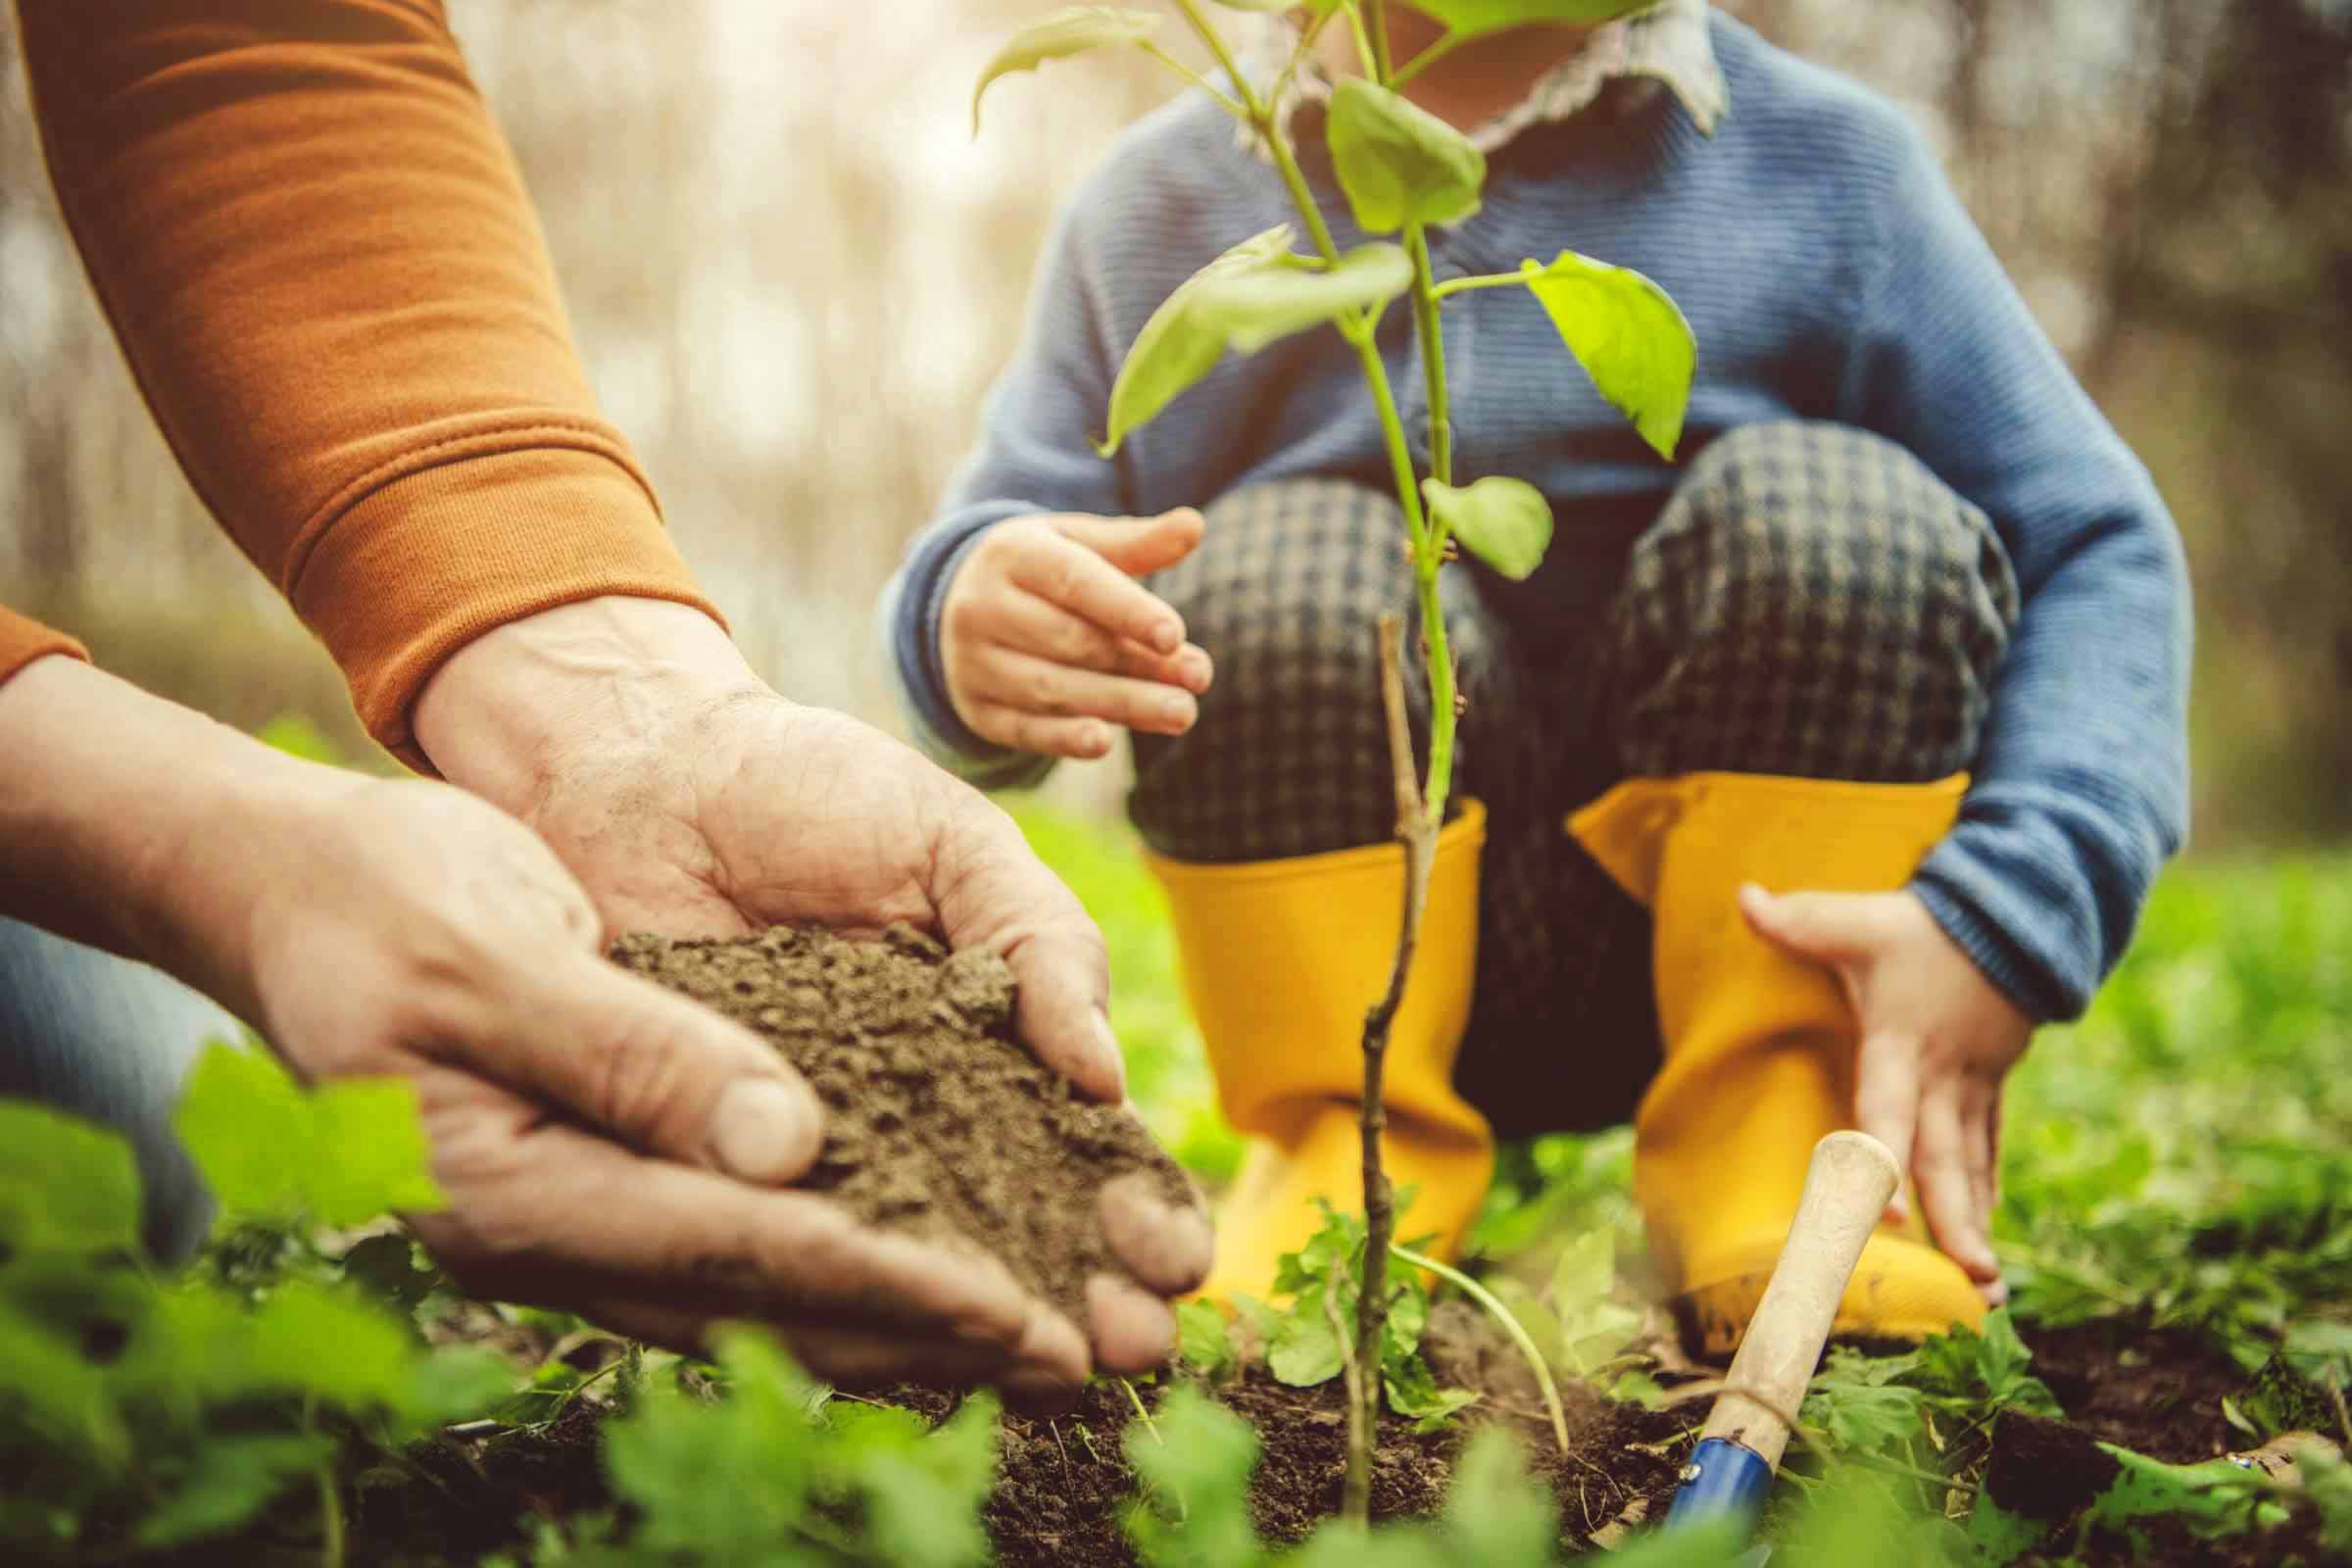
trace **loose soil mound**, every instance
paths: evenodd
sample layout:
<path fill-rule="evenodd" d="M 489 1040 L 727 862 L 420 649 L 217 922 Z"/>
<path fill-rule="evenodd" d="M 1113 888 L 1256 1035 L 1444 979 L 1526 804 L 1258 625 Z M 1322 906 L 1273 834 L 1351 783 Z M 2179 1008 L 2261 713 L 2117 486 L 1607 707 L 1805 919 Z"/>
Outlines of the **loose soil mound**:
<path fill-rule="evenodd" d="M 1376 1521 L 1436 1516 L 1449 1485 L 1453 1462 L 1470 1433 L 1485 1423 L 1504 1423 L 1521 1439 L 1531 1469 L 1551 1485 L 1562 1505 L 1563 1545 L 1573 1550 L 1608 1542 L 1608 1526 L 1661 1517 L 1676 1486 L 1681 1447 L 1673 1440 L 1689 1423 L 1688 1415 L 1611 1403 L 1579 1385 L 1564 1387 L 1573 1447 L 1562 1455 L 1545 1417 L 1519 1404 L 1516 1380 L 1504 1376 L 1500 1390 L 1477 1380 L 1503 1367 L 1498 1335 L 1460 1303 L 1442 1303 L 1433 1315 L 1431 1360 L 1442 1381 L 1471 1387 L 1487 1396 L 1458 1419 L 1436 1433 L 1416 1433 L 1408 1420 L 1384 1415 L 1373 1476 L 1372 1509 Z M 986 1508 L 987 1525 L 1002 1568 L 1122 1568 L 1136 1561 L 1118 1523 L 1137 1495 L 1138 1484 L 1122 1453 L 1122 1436 L 1137 1419 L 1126 1391 L 1113 1383 L 1091 1386 L 1075 1410 L 1054 1419 L 1004 1418 L 999 1484 Z M 1304 1390 L 1282 1385 L 1253 1364 L 1240 1380 L 1212 1391 L 1218 1399 L 1251 1421 L 1262 1447 L 1250 1490 L 1250 1509 L 1261 1537 L 1295 1544 L 1339 1511 L 1345 1465 L 1346 1416 L 1339 1383 Z M 950 1413 L 956 1396 L 909 1386 L 886 1397 L 937 1420 Z M 1157 1403 L 1156 1388 L 1136 1391 L 1148 1406 Z"/>
<path fill-rule="evenodd" d="M 1172 1204 L 1190 1200 L 1190 1182 L 1130 1112 L 1076 1098 L 1068 1082 L 1046 1067 L 1012 1036 L 1014 978 L 1001 958 L 975 950 L 956 954 L 903 924 L 876 941 L 854 941 L 817 930 L 778 927 L 736 940 L 673 940 L 644 935 L 624 936 L 612 950 L 615 962 L 716 1008 L 766 1037 L 813 1087 L 828 1108 L 827 1136 L 816 1167 L 798 1186 L 827 1194 L 866 1223 L 998 1256 L 1020 1282 L 1084 1323 L 1084 1287 L 1090 1275 L 1121 1269 L 1100 1234 L 1095 1199 L 1104 1184 L 1128 1173 L 1145 1172 Z"/>

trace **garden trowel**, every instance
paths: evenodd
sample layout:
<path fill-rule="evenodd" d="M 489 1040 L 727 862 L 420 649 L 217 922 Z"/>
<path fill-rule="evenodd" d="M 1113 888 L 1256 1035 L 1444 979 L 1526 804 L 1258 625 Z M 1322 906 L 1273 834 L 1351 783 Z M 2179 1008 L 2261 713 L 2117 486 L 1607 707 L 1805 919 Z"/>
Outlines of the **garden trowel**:
<path fill-rule="evenodd" d="M 1788 1240 L 1687 1467 L 1665 1524 L 1669 1531 L 1732 1518 L 1752 1524 L 1784 1453 L 1795 1416 L 1861 1251 L 1900 1182 L 1900 1166 L 1886 1145 L 1858 1131 L 1838 1131 L 1817 1143 Z M 1741 1568 L 1763 1562 L 1771 1547 L 1762 1545 L 1741 1560 Z"/>

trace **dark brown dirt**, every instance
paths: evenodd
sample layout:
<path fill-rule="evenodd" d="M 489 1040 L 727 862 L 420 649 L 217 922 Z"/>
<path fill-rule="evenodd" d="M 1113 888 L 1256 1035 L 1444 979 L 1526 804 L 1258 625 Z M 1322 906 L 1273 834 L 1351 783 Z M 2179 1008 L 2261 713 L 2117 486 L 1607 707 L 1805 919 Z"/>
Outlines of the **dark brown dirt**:
<path fill-rule="evenodd" d="M 980 951 L 951 955 L 937 942 L 901 924 L 877 941 L 853 941 L 821 931 L 779 927 L 737 940 L 672 940 L 643 935 L 624 936 L 612 950 L 616 963 L 707 1004 L 765 1036 L 809 1082 L 828 1107 L 828 1133 L 817 1165 L 799 1186 L 830 1195 L 864 1222 L 999 1256 L 1021 1282 L 1083 1322 L 1085 1282 L 1095 1273 L 1120 1269 L 1100 1234 L 1095 1198 L 1114 1178 L 1142 1171 L 1172 1204 L 1190 1200 L 1190 1181 L 1130 1113 L 1082 1099 L 1012 1037 L 1013 976 L 1001 959 Z"/>
<path fill-rule="evenodd" d="M 2072 1421 L 2092 1437 L 2170 1462 L 2191 1462 L 2215 1457 L 2243 1445 L 2242 1435 L 2232 1430 L 2222 1410 L 2223 1397 L 2243 1395 L 2250 1380 L 2234 1361 L 2203 1337 L 2176 1331 L 2155 1331 L 2132 1321 L 2112 1320 L 2048 1331 L 2026 1325 L 2020 1332 L 2034 1353 L 2032 1371 L 2049 1387 Z"/>
<path fill-rule="evenodd" d="M 2094 1532 L 2079 1543 L 2071 1523 L 2118 1474 L 2117 1462 L 2095 1445 L 2102 1441 L 2174 1463 L 2197 1463 L 2243 1446 L 2246 1440 L 2230 1428 L 2219 1404 L 2224 1396 L 2243 1396 L 2250 1382 L 2228 1355 L 2197 1336 L 2110 1321 L 2062 1330 L 2022 1330 L 2035 1355 L 2034 1369 L 2056 1393 L 2070 1419 L 2061 1423 L 2011 1410 L 1998 1417 L 1984 1484 L 2011 1511 L 2056 1526 L 2044 1553 L 2024 1558 L 2020 1568 L 2043 1564 L 2091 1568 L 2269 1568 L 2300 1563 L 2315 1568 L 2344 1559 L 2322 1548 L 2317 1514 L 2306 1506 L 2278 1528 L 2200 1542 L 2178 1519 L 2154 1518 L 2137 1522 L 2129 1534 Z"/>
<path fill-rule="evenodd" d="M 1995 1422 L 1990 1462 L 1984 1479 L 1985 1490 L 2005 1507 L 2030 1519 L 2053 1525 L 2067 1520 L 2112 1484 L 2121 1466 L 2081 1427 L 2017 1411 L 2006 1411 Z"/>
<path fill-rule="evenodd" d="M 1563 1388 L 1574 1447 L 1562 1456 L 1524 1371 L 1483 1317 L 1455 1301 L 1438 1305 L 1425 1346 L 1441 1382 L 1480 1390 L 1487 1397 L 1443 1431 L 1422 1435 L 1400 1418 L 1385 1417 L 1372 1481 L 1375 1519 L 1426 1518 L 1440 1511 L 1461 1445 L 1480 1425 L 1500 1422 L 1520 1436 L 1532 1470 L 1551 1485 L 1563 1508 L 1563 1548 L 1582 1549 L 1614 1521 L 1660 1517 L 1673 1493 L 1686 1415 L 1612 1404 L 1578 1385 Z M 1135 1416 L 1126 1392 L 1114 1382 L 1091 1386 L 1074 1411 L 1049 1420 L 1008 1415 L 1004 1422 L 1000 1481 L 985 1515 L 1003 1568 L 1120 1568 L 1135 1561 L 1119 1525 L 1138 1486 L 1120 1446 Z M 1253 1364 L 1241 1379 L 1211 1391 L 1256 1428 L 1262 1450 L 1250 1493 L 1258 1533 L 1272 1543 L 1300 1542 L 1340 1508 L 1347 1421 L 1339 1383 L 1302 1390 L 1282 1385 Z M 886 1397 L 938 1420 L 953 1409 L 956 1396 L 906 1386 Z M 1155 1408 L 1160 1390 L 1139 1384 L 1137 1394 Z"/>

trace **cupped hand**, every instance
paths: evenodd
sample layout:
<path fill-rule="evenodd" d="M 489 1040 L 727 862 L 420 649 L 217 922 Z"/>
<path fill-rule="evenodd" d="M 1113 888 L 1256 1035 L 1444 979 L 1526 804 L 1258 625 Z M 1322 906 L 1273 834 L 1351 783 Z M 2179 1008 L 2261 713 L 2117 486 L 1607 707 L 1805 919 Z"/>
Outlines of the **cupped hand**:
<path fill-rule="evenodd" d="M 1991 984 L 1911 892 L 1771 894 L 1751 885 L 1740 891 L 1740 907 L 1754 930 L 1786 951 L 1828 967 L 1839 977 L 1860 1023 L 1855 1107 L 1859 1126 L 1887 1145 L 1912 1176 L 1927 1221 L 1939 1247 L 1975 1281 L 1992 1305 L 2007 1299 L 1990 1241 L 1990 1218 L 1997 1197 L 2002 1082 L 2029 1047 L 2034 1021 Z"/>
<path fill-rule="evenodd" d="M 1182 509 L 1150 518 L 1114 518 L 1067 514 L 1021 516 L 994 524 L 965 552 L 941 609 L 941 662 L 956 715 L 980 738 L 1017 751 L 1080 759 L 1102 758 L 1113 745 L 1113 726 L 1165 735 L 1184 734 L 1198 718 L 1197 698 L 1207 690 L 1213 674 L 1208 654 L 1186 641 L 1182 616 L 1134 578 L 1176 564 L 1199 544 L 1205 524 L 1198 511 Z"/>
<path fill-rule="evenodd" d="M 858 1227 L 829 1201 L 783 1187 L 806 1170 L 821 1145 L 821 1107 L 808 1087 L 762 1042 L 720 1017 L 603 961 L 603 923 L 585 891 L 536 835 L 499 810 L 451 787 L 420 782 L 367 782 L 338 791 L 330 808 L 281 821 L 270 853 L 289 868 L 247 910 L 248 1012 L 305 1078 L 397 1075 L 415 1082 L 447 1210 L 414 1216 L 415 1229 L 456 1280 L 478 1295 L 569 1307 L 627 1332 L 692 1349 L 715 1320 L 740 1317 L 774 1325 L 817 1374 L 847 1383 L 910 1376 L 989 1379 L 1047 1402 L 1087 1375 L 1089 1348 L 1076 1326 L 1037 1305 L 1001 1267 Z"/>
<path fill-rule="evenodd" d="M 1123 1067 L 1106 1018 L 1107 965 L 1101 935 L 1071 893 L 1037 859 L 1004 812 L 903 745 L 853 719 L 786 702 L 755 678 L 718 626 L 692 609 L 639 600 L 598 600 L 518 621 L 472 643 L 438 675 L 416 710 L 417 739 L 445 775 L 520 815 L 587 890 L 604 937 L 641 928 L 674 936 L 734 935 L 775 922 L 808 922 L 869 935 L 898 919 L 1004 956 L 1019 983 L 1016 1029 L 1042 1058 L 1098 1099 L 1123 1095 Z M 1100 1201 L 1105 1237 L 1139 1281 L 1103 1275 L 1091 1286 L 1086 1337 L 1098 1365 L 1129 1372 L 1159 1363 L 1174 1340 L 1166 1298 L 1194 1287 L 1209 1262 L 1206 1217 L 1198 1206 L 1172 1211 L 1136 1183 L 1106 1188 Z"/>

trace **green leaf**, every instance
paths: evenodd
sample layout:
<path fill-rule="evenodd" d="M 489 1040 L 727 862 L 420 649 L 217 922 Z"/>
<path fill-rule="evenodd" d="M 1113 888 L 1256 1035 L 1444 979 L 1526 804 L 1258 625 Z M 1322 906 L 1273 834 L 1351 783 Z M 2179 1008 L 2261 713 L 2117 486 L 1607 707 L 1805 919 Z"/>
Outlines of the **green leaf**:
<path fill-rule="evenodd" d="M 328 1225 L 355 1225 L 390 1211 L 428 1212 L 445 1208 L 448 1201 L 430 1176 L 431 1150 L 422 1128 L 417 1088 L 409 1078 L 340 1080 L 321 1085 L 311 1097 L 316 1156 L 310 1173 L 310 1205 L 315 1218 Z"/>
<path fill-rule="evenodd" d="M 411 1427 L 423 1431 L 486 1415 L 513 1391 L 517 1379 L 498 1352 L 476 1346 L 453 1346 L 435 1348 L 413 1364 L 405 1402 Z"/>
<path fill-rule="evenodd" d="M 1144 324 L 1117 375 L 1110 396 L 1107 433 L 1097 449 L 1104 458 L 1114 454 L 1128 433 L 1145 425 L 1181 393 L 1205 376 L 1228 348 L 1247 355 L 1278 339 L 1386 303 L 1410 287 L 1412 266 L 1400 248 L 1387 244 L 1366 245 L 1347 254 L 1335 268 L 1290 252 L 1291 227 L 1280 224 L 1233 247 L 1178 287 Z"/>
<path fill-rule="evenodd" d="M 293 1483 L 317 1468 L 332 1451 L 332 1443 L 318 1435 L 235 1436 L 215 1434 L 197 1446 L 195 1466 L 162 1506 L 142 1523 L 134 1540 L 148 1549 L 167 1548 L 220 1535 L 247 1523 Z"/>
<path fill-rule="evenodd" d="M 1299 1295 L 1293 1308 L 1282 1317 L 1267 1352 L 1268 1367 L 1277 1380 L 1293 1387 L 1315 1387 L 1339 1375 L 1343 1365 L 1343 1347 L 1326 1305 L 1326 1288 L 1318 1285 Z"/>
<path fill-rule="evenodd" d="M 413 1344 L 403 1326 L 379 1308 L 346 1292 L 308 1280 L 289 1280 L 280 1285 L 255 1309 L 248 1324 L 247 1366 L 242 1380 L 252 1389 L 276 1389 L 309 1394 L 357 1412 L 378 1408 L 405 1411 L 415 1388 Z"/>
<path fill-rule="evenodd" d="M 1614 1233 L 1605 1227 L 1585 1232 L 1563 1249 L 1551 1280 L 1551 1297 L 1559 1324 L 1558 1362 L 1579 1378 L 1590 1378 L 1622 1353 L 1638 1335 L 1642 1321 L 1641 1314 L 1613 1298 L 1616 1272 Z"/>
<path fill-rule="evenodd" d="M 2032 1551 L 2052 1532 L 2052 1524 L 2009 1509 L 1987 1494 L 1980 1494 L 1968 1520 L 1968 1537 L 1988 1568 L 2001 1568 Z"/>
<path fill-rule="evenodd" d="M 1422 490 L 1432 515 L 1470 552 L 1508 579 L 1524 580 L 1538 567 L 1547 548 L 1554 528 L 1550 508 L 1542 493 L 1521 479 L 1497 475 L 1482 478 L 1465 488 L 1456 488 L 1432 477 L 1422 480 Z"/>
<path fill-rule="evenodd" d="M 82 1474 L 119 1472 L 130 1461 L 134 1441 L 110 1390 L 106 1370 L 82 1355 L 73 1342 L 59 1337 L 52 1324 L 24 1317 L 7 1299 L 0 1299 L 0 1369 L 5 1369 L 5 1396 L 0 1397 L 0 1436 L 27 1438 Z"/>
<path fill-rule="evenodd" d="M 344 1253 L 342 1267 L 345 1277 L 375 1297 L 405 1311 L 415 1308 L 443 1279 L 436 1269 L 416 1266 L 415 1242 L 405 1233 L 385 1233 L 363 1238 Z"/>
<path fill-rule="evenodd" d="M 1342 81 L 1332 95 L 1327 135 L 1335 169 L 1358 225 L 1369 234 L 1393 233 L 1408 224 L 1440 225 L 1463 222 L 1480 209 L 1486 158 L 1459 130 L 1397 94 L 1354 76 Z"/>
<path fill-rule="evenodd" d="M 1212 1303 L 1198 1299 L 1181 1302 L 1176 1309 L 1178 1328 L 1178 1352 L 1181 1360 L 1202 1378 L 1213 1383 L 1225 1377 L 1236 1365 L 1237 1358 L 1225 1314 Z"/>
<path fill-rule="evenodd" d="M 739 1329 L 718 1336 L 717 1358 L 730 1379 L 726 1398 L 707 1404 L 661 1383 L 646 1389 L 624 1417 L 606 1423 L 606 1467 L 618 1495 L 642 1511 L 632 1544 L 645 1554 L 668 1552 L 690 1562 L 764 1562 L 799 1543 L 793 1529 L 808 1508 L 818 1433 L 808 1413 L 810 1386 L 772 1341 L 759 1331 Z"/>
<path fill-rule="evenodd" d="M 1039 19 L 1014 35 L 988 61 L 975 86 L 972 101 L 973 134 L 979 131 L 981 99 L 989 86 L 1000 77 L 1106 45 L 1132 44 L 1153 34 L 1160 20 L 1152 13 L 1100 5 L 1084 5 L 1065 8 Z"/>
<path fill-rule="evenodd" d="M 1382 1383 L 1390 1407 L 1396 1414 L 1416 1419 L 1418 1431 L 1436 1431 L 1451 1414 L 1477 1401 L 1479 1396 L 1466 1390 L 1440 1387 L 1426 1363 L 1419 1356 L 1406 1355 L 1384 1367 Z"/>
<path fill-rule="evenodd" d="M 305 1169 L 316 1152 L 311 1114 L 292 1079 L 270 1054 L 217 1041 L 209 1043 L 186 1081 L 173 1119 L 174 1127 L 220 1203 L 222 1214 L 271 1219 L 291 1218 L 301 1208 L 307 1183 Z"/>
<path fill-rule="evenodd" d="M 1604 22 L 1652 8 L 1659 0 L 1414 0 L 1414 8 L 1466 37 L 1474 37 L 1531 24 L 1585 24 Z"/>
<path fill-rule="evenodd" d="M 1261 1350 L 1271 1345 L 1279 1326 L 1277 1314 L 1264 1302 L 1246 1293 L 1236 1292 L 1227 1298 L 1239 1314 L 1249 1322 Z"/>
<path fill-rule="evenodd" d="M 1456 1561 L 1485 1565 L 1548 1565 L 1559 1537 L 1558 1507 L 1549 1490 L 1529 1478 L 1518 1443 L 1501 1427 L 1487 1427 L 1472 1438 L 1458 1460 L 1443 1511 L 1444 1526 L 1457 1548 Z"/>
<path fill-rule="evenodd" d="M 1161 1400 L 1152 1426 L 1131 1422 L 1121 1440 L 1125 1454 L 1146 1490 L 1146 1498 L 1129 1509 L 1125 1529 L 1147 1568 L 1254 1568 L 1268 1559 L 1249 1511 L 1249 1483 L 1259 1456 L 1259 1440 L 1249 1422 L 1189 1384 L 1178 1383 Z"/>
<path fill-rule="evenodd" d="M 1363 1222 L 1358 1215 L 1338 1210 L 1325 1199 L 1317 1198 L 1316 1203 L 1323 1216 L 1323 1224 L 1298 1251 L 1280 1255 L 1273 1290 L 1278 1296 L 1298 1294 L 1317 1284 L 1353 1286 L 1353 1259 L 1364 1242 Z"/>
<path fill-rule="evenodd" d="M 1695 368 L 1696 342 L 1680 309 L 1661 287 L 1638 271 L 1606 264 L 1564 250 L 1546 267 L 1529 259 L 1522 264 L 1521 275 L 1603 398 L 1630 417 L 1646 443 L 1670 461 L 1679 442 Z"/>
<path fill-rule="evenodd" d="M 0 1249 L 22 1252 L 48 1245 L 91 1254 L 136 1248 L 139 1236 L 140 1206 L 138 1172 L 128 1143 L 120 1136 L 43 1106 L 17 1101 L 0 1101 Z"/>
<path fill-rule="evenodd" d="M 979 1513 L 996 1480 L 999 1404 L 983 1394 L 966 1399 L 949 1420 L 919 1441 L 872 1455 L 861 1465 L 858 1489 L 867 1500 L 864 1515 L 878 1560 L 917 1568 L 961 1568 L 990 1560 L 990 1544 Z"/>
<path fill-rule="evenodd" d="M 307 1097 L 270 1052 L 216 1042 L 197 1059 L 173 1117 L 174 1127 L 220 1201 L 222 1225 L 241 1219 L 282 1222 L 305 1218 L 338 1226 L 358 1223 L 396 1209 L 414 1212 L 442 1208 L 447 1201 L 429 1176 L 430 1149 L 422 1131 L 415 1084 L 403 1079 L 336 1081 Z"/>
<path fill-rule="evenodd" d="M 2139 1535 L 2129 1527 L 2136 1520 L 2165 1515 L 2201 1540 L 2237 1534 L 2254 1526 L 2257 1506 L 2268 1498 L 2267 1478 L 2257 1471 L 2241 1468 L 2227 1458 L 2182 1465 L 2168 1464 L 2103 1442 L 2096 1446 L 2118 1461 L 2120 1469 L 2115 1481 L 2093 1500 L 2084 1517 L 2090 1524 L 2107 1526 L 2137 1541 Z"/>

